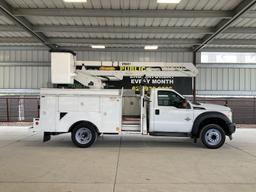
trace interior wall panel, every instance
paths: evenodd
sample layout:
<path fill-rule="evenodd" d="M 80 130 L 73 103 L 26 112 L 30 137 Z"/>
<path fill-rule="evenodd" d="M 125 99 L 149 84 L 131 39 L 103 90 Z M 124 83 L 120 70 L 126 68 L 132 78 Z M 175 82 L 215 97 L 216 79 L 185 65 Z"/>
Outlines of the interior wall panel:
<path fill-rule="evenodd" d="M 197 66 L 200 73 L 197 78 L 197 93 L 203 95 L 231 95 L 231 96 L 235 95 L 240 96 L 246 95 L 251 96 L 255 95 L 256 89 L 256 64 L 244 65 L 245 66 L 238 64 L 237 66 L 236 64 L 223 66 L 218 67 L 218 65 L 208 64 L 201 64 Z"/>
<path fill-rule="evenodd" d="M 192 53 L 188 52 L 138 52 L 78 52 L 77 55 L 77 59 L 80 60 L 93 60 L 120 61 L 129 61 L 133 62 L 134 61 L 147 62 L 152 62 L 156 61 L 163 62 L 192 62 Z"/>
<path fill-rule="evenodd" d="M 48 66 L 39 67 L 35 66 L 0 66 L 0 88 L 9 89 L 36 89 L 44 87 L 47 87 L 49 82 L 50 82 L 50 74 L 49 76 L 50 71 L 50 67 Z"/>
<path fill-rule="evenodd" d="M 47 50 L 43 49 L 36 49 L 30 48 L 32 49 L 0 49 L 0 62 L 11 62 L 9 61 L 18 62 L 32 62 L 30 61 L 39 62 L 49 62 L 50 60 L 50 56 Z"/>

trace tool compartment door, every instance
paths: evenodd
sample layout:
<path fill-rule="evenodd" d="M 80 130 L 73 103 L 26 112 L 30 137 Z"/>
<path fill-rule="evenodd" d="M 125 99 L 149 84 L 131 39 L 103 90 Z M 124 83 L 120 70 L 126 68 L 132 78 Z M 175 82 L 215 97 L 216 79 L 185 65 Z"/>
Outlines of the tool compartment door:
<path fill-rule="evenodd" d="M 122 98 L 118 96 L 109 96 L 107 97 L 103 97 L 101 98 L 102 108 L 102 130 L 100 130 L 100 132 L 107 133 L 119 133 L 121 129 L 122 111 Z"/>
<path fill-rule="evenodd" d="M 56 118 L 58 117 L 57 113 L 58 97 L 54 96 L 41 96 L 40 101 L 40 129 L 45 132 L 55 132 L 56 130 Z"/>

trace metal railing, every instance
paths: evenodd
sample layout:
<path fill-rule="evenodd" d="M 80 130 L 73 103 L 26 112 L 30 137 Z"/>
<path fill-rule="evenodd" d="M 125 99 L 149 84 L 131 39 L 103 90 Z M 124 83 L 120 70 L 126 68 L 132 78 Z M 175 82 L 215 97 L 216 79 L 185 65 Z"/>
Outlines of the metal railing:
<path fill-rule="evenodd" d="M 13 96 L 15 97 L 0 97 L 0 122 L 29 122 L 33 121 L 33 118 L 39 117 L 39 97 L 17 97 Z"/>
<path fill-rule="evenodd" d="M 200 97 L 196 99 L 198 100 L 196 101 L 203 103 L 207 103 L 223 105 L 231 108 L 233 113 L 233 121 L 238 124 L 256 124 L 256 99 L 255 97 L 245 98 L 242 97 L 238 98 L 211 98 L 203 97 L 205 98 Z"/>

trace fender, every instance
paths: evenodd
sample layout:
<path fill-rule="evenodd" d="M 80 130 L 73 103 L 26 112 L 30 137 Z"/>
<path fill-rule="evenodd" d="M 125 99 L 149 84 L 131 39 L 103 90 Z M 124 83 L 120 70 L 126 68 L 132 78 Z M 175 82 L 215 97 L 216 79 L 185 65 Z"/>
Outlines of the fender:
<path fill-rule="evenodd" d="M 207 119 L 212 118 L 217 118 L 223 120 L 226 124 L 227 126 L 232 123 L 225 115 L 219 112 L 205 112 L 201 114 L 195 119 L 195 120 L 193 124 L 191 136 L 194 138 L 198 137 L 200 127 L 199 127 L 202 122 Z"/>
<path fill-rule="evenodd" d="M 83 120 L 79 120 L 81 121 L 78 121 L 71 125 L 70 129 L 69 127 L 69 132 L 72 132 L 73 128 L 79 124 L 83 123 L 88 125 L 94 128 L 95 128 L 95 130 L 99 133 L 100 133 L 96 125 L 89 121 Z"/>

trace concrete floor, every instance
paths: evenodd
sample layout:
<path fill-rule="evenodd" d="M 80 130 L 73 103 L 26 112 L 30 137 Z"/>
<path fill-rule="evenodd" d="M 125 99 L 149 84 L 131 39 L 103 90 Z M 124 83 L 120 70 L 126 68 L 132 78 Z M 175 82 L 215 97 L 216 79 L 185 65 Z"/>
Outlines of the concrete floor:
<path fill-rule="evenodd" d="M 0 127 L 0 192 L 87 192 L 100 191 L 109 192 L 113 191 L 120 192 L 144 192 L 149 191 L 160 192 L 164 191 L 187 192 L 220 192 L 224 191 L 243 192 L 256 191 L 256 129 L 239 129 L 235 135 L 233 141 L 228 141 L 221 149 L 215 150 L 210 150 L 203 148 L 201 144 L 193 144 L 191 140 L 186 138 L 166 138 L 131 136 L 125 136 L 121 137 L 107 136 L 101 137 L 93 147 L 86 149 L 82 149 L 74 147 L 70 139 L 70 135 L 62 135 L 54 137 L 49 143 L 41 143 L 42 136 L 29 133 L 27 128 L 21 127 Z"/>

